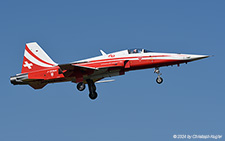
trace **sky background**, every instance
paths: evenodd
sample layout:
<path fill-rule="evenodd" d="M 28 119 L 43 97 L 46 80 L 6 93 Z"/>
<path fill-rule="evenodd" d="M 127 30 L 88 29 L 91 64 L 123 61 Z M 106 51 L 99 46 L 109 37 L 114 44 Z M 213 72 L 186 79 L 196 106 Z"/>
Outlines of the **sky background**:
<path fill-rule="evenodd" d="M 0 118 L 0 141 L 47 141 L 51 140 L 58 141 L 88 141 L 92 140 L 101 141 L 130 140 L 128 141 L 173 140 L 173 134 L 184 134 L 223 135 L 225 140 L 225 93 L 224 76 L 225 28 L 225 0 L 186 0 L 144 1 L 120 0 L 109 1 L 101 0 L 90 1 L 86 0 L 82 1 L 60 1 L 40 0 L 36 1 L 26 0 L 15 1 L 15 0 L 0 2 L 0 23 L 1 70 Z M 94 102 L 88 98 L 88 89 L 80 93 L 76 88 L 76 84 L 69 82 L 48 85 L 40 90 L 34 90 L 28 86 L 13 86 L 9 81 L 9 77 L 21 72 L 25 43 L 37 41 L 48 54 L 56 63 L 66 63 L 100 55 L 100 48 L 107 53 L 137 47 L 160 52 L 170 52 L 215 55 L 213 57 L 190 63 L 185 65 L 161 68 L 162 76 L 164 80 L 163 84 L 159 85 L 155 82 L 157 75 L 153 73 L 154 69 L 149 69 L 130 72 L 123 76 L 113 77 L 117 81 L 109 83 L 97 84 L 98 97 Z"/>

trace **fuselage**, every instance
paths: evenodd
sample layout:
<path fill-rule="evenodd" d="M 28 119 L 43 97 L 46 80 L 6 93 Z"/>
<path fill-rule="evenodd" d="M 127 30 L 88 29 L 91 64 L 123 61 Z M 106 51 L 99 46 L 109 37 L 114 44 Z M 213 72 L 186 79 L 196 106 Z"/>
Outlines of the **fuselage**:
<path fill-rule="evenodd" d="M 22 73 L 17 75 L 10 78 L 12 84 L 28 84 L 34 88 L 39 89 L 45 86 L 46 84 L 51 83 L 70 81 L 77 83 L 82 82 L 87 83 L 86 80 L 90 79 L 95 82 L 104 78 L 113 76 L 124 75 L 128 71 L 134 70 L 151 68 L 155 68 L 172 65 L 178 65 L 182 63 L 185 63 L 200 59 L 210 57 L 206 55 L 179 54 L 175 53 L 161 53 L 153 52 L 142 49 L 134 49 L 132 50 L 125 50 L 108 54 L 103 52 L 101 56 L 99 56 L 70 63 L 69 64 L 75 67 L 74 69 L 63 67 L 57 64 L 51 67 L 47 67 L 44 69 L 28 72 Z M 26 62 L 24 66 L 30 64 Z"/>
<path fill-rule="evenodd" d="M 131 51 L 127 50 L 123 50 L 125 51 L 121 51 L 109 54 L 87 59 L 75 62 L 73 63 L 81 63 L 80 65 L 96 68 L 101 67 L 107 67 L 119 65 L 125 61 L 127 61 L 127 62 L 124 67 L 127 71 L 131 70 L 142 69 L 158 67 L 173 65 L 190 62 L 196 60 L 197 60 L 208 57 L 207 55 L 197 55 L 187 54 L 169 53 L 165 53 L 149 52 L 145 52 L 143 51 L 135 53 L 128 53 Z"/>
<path fill-rule="evenodd" d="M 208 55 L 176 54 L 178 53 L 159 53 L 150 51 L 143 49 L 134 49 L 126 50 L 115 52 L 108 54 L 101 50 L 100 51 L 102 55 L 95 57 L 74 62 L 65 64 L 58 64 L 53 61 L 36 42 L 26 43 L 21 73 L 11 77 L 10 78 L 11 83 L 15 85 L 28 85 L 35 89 L 40 89 L 49 83 L 64 82 L 69 81 L 77 83 L 77 88 L 79 91 L 83 91 L 87 83 L 89 91 L 89 97 L 93 100 L 97 98 L 97 95 L 95 83 L 105 82 L 109 82 L 109 80 L 103 81 L 99 81 L 105 78 L 114 76 L 123 75 L 129 71 L 143 69 L 151 68 L 155 68 L 154 72 L 158 75 L 156 81 L 160 85 L 163 81 L 159 68 L 162 67 L 172 65 L 178 65 L 182 63 L 186 63 L 197 60 L 209 57 Z"/>

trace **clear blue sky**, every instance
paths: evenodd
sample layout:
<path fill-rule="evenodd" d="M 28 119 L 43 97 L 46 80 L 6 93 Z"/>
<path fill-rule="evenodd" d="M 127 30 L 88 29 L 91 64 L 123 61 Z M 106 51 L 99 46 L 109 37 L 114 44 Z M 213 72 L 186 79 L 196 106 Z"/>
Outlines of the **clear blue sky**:
<path fill-rule="evenodd" d="M 134 1 L 104 1 L 52 1 L 46 0 L 30 1 L 19 0 L 21 1 L 2 1 L 0 5 L 0 35 L 1 57 L 1 70 L 0 119 L 0 141 L 47 141 L 51 140 L 58 141 L 88 141 L 92 140 L 101 141 L 130 140 L 128 141 L 173 140 L 172 135 L 177 134 L 219 134 L 225 136 L 225 114 L 224 110 L 225 104 L 224 66 L 225 38 L 225 2 L 221 0 L 213 1 L 204 0 Z M 212 57 L 185 65 L 161 68 L 165 82 L 161 86 L 155 83 L 156 76 L 151 69 L 129 72 L 124 76 L 115 77 L 115 82 L 97 85 L 98 99 L 94 101 L 89 100 L 87 88 L 84 92 L 78 92 L 75 84 L 71 82 L 47 85 L 43 90 L 34 90 L 28 86 L 14 86 L 10 84 L 9 77 L 21 71 L 25 42 L 37 41 L 56 63 L 65 63 L 100 55 L 99 49 L 103 49 L 106 53 L 131 48 L 138 47 L 156 51 L 216 55 Z"/>

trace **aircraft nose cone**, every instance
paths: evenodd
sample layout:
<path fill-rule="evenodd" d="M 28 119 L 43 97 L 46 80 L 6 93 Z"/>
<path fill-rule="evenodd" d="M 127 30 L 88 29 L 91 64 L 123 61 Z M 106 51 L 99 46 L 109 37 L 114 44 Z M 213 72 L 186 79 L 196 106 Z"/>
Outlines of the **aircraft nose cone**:
<path fill-rule="evenodd" d="M 189 60 L 193 61 L 202 59 L 210 57 L 209 55 L 186 55 L 186 59 Z"/>

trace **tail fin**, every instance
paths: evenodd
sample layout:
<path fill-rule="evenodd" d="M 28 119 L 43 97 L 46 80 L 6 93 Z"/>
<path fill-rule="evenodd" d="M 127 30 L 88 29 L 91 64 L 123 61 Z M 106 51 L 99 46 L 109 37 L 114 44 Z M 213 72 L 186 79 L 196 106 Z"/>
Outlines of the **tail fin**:
<path fill-rule="evenodd" d="M 31 42 L 33 43 L 27 43 L 25 49 L 24 56 L 23 60 L 22 71 L 21 73 L 25 73 L 39 70 L 48 68 L 57 65 L 42 49 L 36 42 Z"/>

